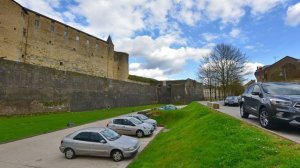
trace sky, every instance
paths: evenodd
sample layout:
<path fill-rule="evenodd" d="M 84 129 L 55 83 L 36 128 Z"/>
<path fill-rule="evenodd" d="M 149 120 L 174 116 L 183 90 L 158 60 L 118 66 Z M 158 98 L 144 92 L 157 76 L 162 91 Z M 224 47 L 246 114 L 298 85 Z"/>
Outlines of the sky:
<path fill-rule="evenodd" d="M 193 79 L 198 80 L 197 72 L 203 58 L 208 55 L 216 44 L 225 43 L 241 49 L 246 55 L 248 61 L 245 65 L 245 71 L 252 73 L 245 78 L 250 79 L 255 79 L 253 74 L 258 66 L 271 64 L 288 55 L 300 59 L 300 1 L 294 0 L 120 0 L 15 0 L 22 5 L 30 9 L 50 17 L 105 40 L 111 35 L 116 51 L 126 52 L 130 55 L 129 62 L 129 74 L 153 78 L 160 80 Z"/>

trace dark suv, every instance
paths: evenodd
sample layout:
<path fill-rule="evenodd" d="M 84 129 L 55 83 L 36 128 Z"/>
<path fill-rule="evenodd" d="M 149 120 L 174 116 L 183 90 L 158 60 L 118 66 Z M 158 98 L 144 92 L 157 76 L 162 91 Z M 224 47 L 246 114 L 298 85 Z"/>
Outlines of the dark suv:
<path fill-rule="evenodd" d="M 256 83 L 249 86 L 246 90 L 242 96 L 240 107 L 240 114 L 242 118 L 248 118 L 249 114 L 255 115 L 255 116 L 259 117 L 259 121 L 261 126 L 269 129 L 273 128 L 275 124 L 279 124 L 279 123 L 283 124 L 288 125 L 288 123 L 294 120 L 300 122 L 300 84 L 296 83 L 279 83 L 281 82 L 275 83 Z"/>

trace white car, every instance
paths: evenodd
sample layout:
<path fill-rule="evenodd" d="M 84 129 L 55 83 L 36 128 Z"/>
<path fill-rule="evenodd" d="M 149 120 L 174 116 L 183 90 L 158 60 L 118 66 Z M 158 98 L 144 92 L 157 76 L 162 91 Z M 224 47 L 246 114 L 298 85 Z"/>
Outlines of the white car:
<path fill-rule="evenodd" d="M 107 127 L 111 129 L 120 134 L 131 135 L 135 135 L 140 138 L 145 136 L 152 135 L 154 131 L 154 127 L 151 125 L 143 122 L 133 117 L 117 117 L 119 118 L 115 118 L 111 119 L 107 125 Z"/>
<path fill-rule="evenodd" d="M 155 128 L 157 127 L 157 121 L 153 119 L 151 119 L 146 116 L 142 114 L 132 114 L 128 116 L 133 117 L 145 123 L 147 123 L 151 125 Z"/>

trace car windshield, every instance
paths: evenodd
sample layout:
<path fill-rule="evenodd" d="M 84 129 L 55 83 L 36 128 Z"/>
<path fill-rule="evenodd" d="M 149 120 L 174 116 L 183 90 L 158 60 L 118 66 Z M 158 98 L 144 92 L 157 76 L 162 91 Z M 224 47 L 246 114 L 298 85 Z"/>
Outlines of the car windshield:
<path fill-rule="evenodd" d="M 267 94 L 276 95 L 300 95 L 300 85 L 298 84 L 262 84 L 262 88 Z"/>
<path fill-rule="evenodd" d="M 148 117 L 144 115 L 139 115 L 139 119 L 140 118 L 143 120 L 148 120 Z"/>
<path fill-rule="evenodd" d="M 132 117 L 132 118 L 129 119 L 130 121 L 136 125 L 139 125 L 143 123 L 143 122 L 137 119 Z"/>
<path fill-rule="evenodd" d="M 121 138 L 121 135 L 110 129 L 106 129 L 102 131 L 101 130 L 101 134 L 107 139 L 111 141 L 113 141 L 119 138 L 120 136 Z"/>

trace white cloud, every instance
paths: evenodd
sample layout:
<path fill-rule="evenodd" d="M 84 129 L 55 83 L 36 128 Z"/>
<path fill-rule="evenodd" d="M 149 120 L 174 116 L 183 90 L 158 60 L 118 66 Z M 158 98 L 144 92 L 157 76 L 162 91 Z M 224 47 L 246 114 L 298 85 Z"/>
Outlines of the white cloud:
<path fill-rule="evenodd" d="M 249 0 L 249 4 L 251 7 L 252 8 L 251 11 L 252 14 L 255 15 L 261 14 L 269 11 L 273 8 L 279 5 L 284 3 L 287 0 Z"/>
<path fill-rule="evenodd" d="M 66 6 L 67 11 L 55 11 L 61 4 L 59 0 L 16 0 L 23 5 L 29 8 L 45 15 L 63 22 L 89 33 L 104 39 L 111 33 L 116 50 L 127 52 L 133 57 L 141 57 L 146 61 L 143 63 L 138 63 L 130 64 L 130 72 L 136 74 L 142 74 L 142 76 L 153 77 L 157 76 L 162 79 L 170 75 L 180 72 L 188 60 L 197 61 L 210 53 L 211 49 L 216 45 L 212 41 L 222 38 L 226 38 L 230 37 L 234 38 L 241 37 L 243 32 L 238 28 L 233 28 L 228 35 L 222 35 L 207 33 L 201 34 L 207 43 L 202 46 L 191 47 L 183 34 L 181 25 L 185 25 L 189 27 L 212 21 L 217 21 L 223 24 L 232 24 L 235 26 L 246 13 L 249 9 L 252 15 L 259 15 L 269 11 L 281 4 L 284 0 L 162 0 L 153 0 L 149 1 L 145 0 L 76 0 L 75 4 Z M 289 8 L 287 17 L 288 23 L 298 24 L 298 14 L 293 7 Z M 75 21 L 84 20 L 84 23 Z"/>
<path fill-rule="evenodd" d="M 248 62 L 244 64 L 244 72 L 245 74 L 249 74 L 253 77 L 254 75 L 255 70 L 256 72 L 257 67 L 260 67 L 264 65 L 262 63 L 254 62 L 255 63 L 251 62 Z"/>
<path fill-rule="evenodd" d="M 219 36 L 215 34 L 207 33 L 203 33 L 202 36 L 207 42 L 210 42 L 215 40 L 219 38 Z"/>
<path fill-rule="evenodd" d="M 287 14 L 286 19 L 285 17 L 286 24 L 290 25 L 291 26 L 296 26 L 300 24 L 300 2 L 294 5 L 289 7 L 286 14 Z"/>
<path fill-rule="evenodd" d="M 216 43 L 208 42 L 210 43 L 207 43 L 202 47 L 205 48 L 211 49 L 217 45 Z"/>
<path fill-rule="evenodd" d="M 246 14 L 246 8 L 248 8 L 251 10 L 251 14 L 256 16 L 260 14 L 263 14 L 269 11 L 279 5 L 284 3 L 287 0 L 198 0 L 201 1 L 205 1 L 206 3 L 205 13 L 211 21 L 212 20 L 222 20 L 220 21 L 226 24 L 227 23 L 233 23 L 235 24 L 239 22 L 242 17 Z"/>
<path fill-rule="evenodd" d="M 130 63 L 129 68 L 129 70 L 133 70 L 131 71 L 137 70 L 141 68 L 141 63 Z"/>
<path fill-rule="evenodd" d="M 87 30 L 93 34 L 107 36 L 108 34 L 112 34 L 112 36 L 119 37 L 124 37 L 124 36 L 128 37 L 132 36 L 135 31 L 145 28 L 145 25 L 143 19 L 144 15 L 143 14 L 144 10 L 138 7 L 146 2 L 143 0 L 137 1 L 139 0 L 127 0 L 121 1 L 113 0 L 109 1 L 97 0 L 76 0 L 78 4 L 77 6 L 72 6 L 71 11 L 74 15 L 81 16 L 85 17 L 88 24 Z"/>
<path fill-rule="evenodd" d="M 252 50 L 256 48 L 256 47 L 252 45 L 248 45 L 244 47 L 246 48 L 244 49 Z"/>
<path fill-rule="evenodd" d="M 233 28 L 230 33 L 229 33 L 231 37 L 236 38 L 241 34 L 241 30 L 237 28 Z"/>
<path fill-rule="evenodd" d="M 201 11 L 204 7 L 205 3 L 197 3 L 197 1 L 191 0 L 174 0 L 174 2 L 172 10 L 172 16 L 177 20 L 182 23 L 184 23 L 190 26 L 194 26 L 196 23 L 202 19 L 202 15 Z"/>
<path fill-rule="evenodd" d="M 187 60 L 192 60 L 197 61 L 201 59 L 205 56 L 209 54 L 211 50 L 207 48 L 200 48 L 184 47 L 174 48 L 170 46 L 177 44 L 184 44 L 185 42 L 184 40 L 180 40 L 180 37 L 173 35 L 165 35 L 167 36 L 162 36 L 155 39 L 149 36 L 139 36 L 133 39 L 130 38 L 118 40 L 115 43 L 119 50 L 130 53 L 132 57 L 138 57 L 140 56 L 144 58 L 146 63 L 144 64 L 132 64 L 130 68 L 135 68 L 130 72 L 141 70 L 137 72 L 145 72 L 145 69 L 150 69 L 149 73 L 153 72 L 158 73 L 157 67 L 164 75 L 171 75 L 180 72 L 183 68 Z"/>
<path fill-rule="evenodd" d="M 211 0 L 207 2 L 206 13 L 206 14 L 210 20 L 216 20 L 220 19 L 223 23 L 235 23 L 239 22 L 240 18 L 245 15 L 245 11 L 244 9 L 245 3 L 244 1 L 236 0 Z"/>
<path fill-rule="evenodd" d="M 146 69 L 141 67 L 143 66 L 139 63 L 131 63 L 129 66 L 129 73 L 132 75 L 142 76 L 144 77 L 153 78 L 159 80 L 167 80 L 169 79 L 167 75 L 164 72 L 164 71 L 158 68 Z"/>
<path fill-rule="evenodd" d="M 69 11 L 60 13 L 54 9 L 61 5 L 59 0 L 41 0 L 37 1 L 31 0 L 16 0 L 23 5 L 29 8 L 56 19 L 60 21 L 65 21 L 88 32 L 88 33 L 102 37 L 106 37 L 110 34 L 115 38 L 131 37 L 135 35 L 135 32 L 143 30 L 156 29 L 163 33 L 176 30 L 176 31 L 180 32 L 177 22 L 192 26 L 201 21 L 213 20 L 219 20 L 223 23 L 238 23 L 240 18 L 244 16 L 246 12 L 246 8 L 250 8 L 252 14 L 255 15 L 262 14 L 274 8 L 286 0 L 166 0 L 162 1 L 158 0 L 153 0 L 149 1 L 145 0 L 125 0 L 121 1 L 115 0 L 75 0 L 76 4 L 66 6 Z M 88 25 L 80 25 L 74 21 L 74 17 L 84 17 Z M 63 19 L 67 17 L 67 21 Z"/>
<path fill-rule="evenodd" d="M 41 0 L 35 1 L 21 0 L 17 0 L 15 1 L 26 7 L 30 9 L 38 12 L 42 14 L 57 20 L 63 22 L 63 15 L 60 13 L 55 11 L 54 8 L 60 5 L 59 1 L 57 0 Z"/>

